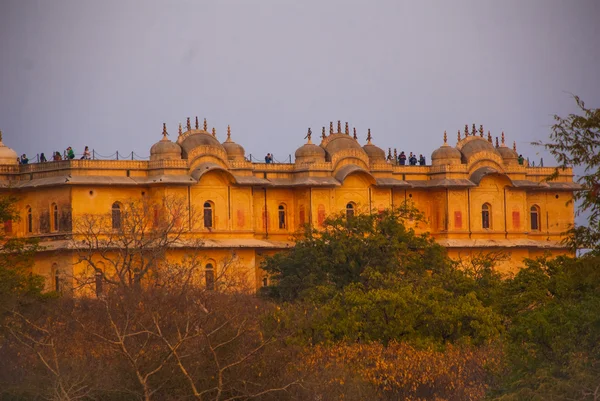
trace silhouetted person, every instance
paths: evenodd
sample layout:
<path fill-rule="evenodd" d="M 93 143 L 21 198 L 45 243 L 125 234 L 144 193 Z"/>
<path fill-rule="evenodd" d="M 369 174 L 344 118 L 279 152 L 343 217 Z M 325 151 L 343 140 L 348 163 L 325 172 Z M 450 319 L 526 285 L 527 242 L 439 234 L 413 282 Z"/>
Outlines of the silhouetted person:
<path fill-rule="evenodd" d="M 415 165 L 417 164 L 417 160 L 413 153 L 411 152 L 410 151 L 409 160 L 409 164 L 414 166 Z"/>
<path fill-rule="evenodd" d="M 419 161 L 419 165 L 423 166 L 426 165 L 426 161 L 425 157 L 421 154 L 420 153 Z"/>
<path fill-rule="evenodd" d="M 84 152 L 82 157 L 80 158 L 86 160 L 90 159 L 90 154 L 89 147 L 87 146 L 85 146 Z"/>
<path fill-rule="evenodd" d="M 47 162 L 47 160 L 44 153 L 41 153 L 40 155 L 40 159 L 39 159 L 41 163 Z"/>
<path fill-rule="evenodd" d="M 518 161 L 519 165 L 523 165 L 524 163 L 524 159 L 522 155 L 520 154 L 518 158 Z"/>
<path fill-rule="evenodd" d="M 265 157 L 265 163 L 270 164 L 268 163 L 272 163 L 273 159 L 272 155 L 269 152 Z"/>
<path fill-rule="evenodd" d="M 405 165 L 406 163 L 406 156 L 404 152 L 405 151 L 402 151 L 399 156 L 398 159 L 399 164 L 401 165 Z"/>

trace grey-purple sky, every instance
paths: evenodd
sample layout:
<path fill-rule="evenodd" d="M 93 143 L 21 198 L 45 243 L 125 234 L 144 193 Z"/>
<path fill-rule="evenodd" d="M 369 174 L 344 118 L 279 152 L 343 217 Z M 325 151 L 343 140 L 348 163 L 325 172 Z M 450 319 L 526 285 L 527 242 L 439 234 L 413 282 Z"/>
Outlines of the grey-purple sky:
<path fill-rule="evenodd" d="M 316 135 L 331 121 L 341 120 L 356 128 L 364 144 L 367 128 L 371 128 L 375 144 L 429 155 L 441 144 L 444 129 L 454 145 L 457 130 L 476 122 L 497 137 L 503 129 L 510 143 L 516 139 L 519 152 L 536 160 L 543 155 L 528 142 L 547 138 L 554 113 L 564 115 L 575 110 L 570 93 L 580 95 L 591 107 L 600 107 L 600 0 L 410 1 L 259 0 L 255 1 L 57 0 L 0 0 L 0 124 L 6 145 L 30 156 L 72 146 L 79 154 L 85 144 L 102 154 L 135 152 L 146 157 L 152 144 L 161 138 L 162 125 L 165 121 L 174 140 L 178 123 L 197 115 L 217 128 L 217 136 L 224 141 L 227 124 L 231 124 L 233 138 L 256 158 L 270 152 L 282 160 L 302 144 L 308 126 Z"/>

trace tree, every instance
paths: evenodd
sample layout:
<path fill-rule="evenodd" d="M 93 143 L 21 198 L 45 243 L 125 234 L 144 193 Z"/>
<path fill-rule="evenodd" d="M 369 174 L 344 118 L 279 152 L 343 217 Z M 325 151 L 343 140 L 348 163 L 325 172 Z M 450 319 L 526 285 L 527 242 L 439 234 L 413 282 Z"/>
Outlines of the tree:
<path fill-rule="evenodd" d="M 372 342 L 408 341 L 414 344 L 444 344 L 450 342 L 469 342 L 480 344 L 497 337 L 502 330 L 501 317 L 478 298 L 477 281 L 467 273 L 456 268 L 456 264 L 447 257 L 446 251 L 427 234 L 418 235 L 405 224 L 407 213 L 413 212 L 407 207 L 399 210 L 388 210 L 378 214 L 359 215 L 348 218 L 344 214 L 326 220 L 322 231 L 308 230 L 305 238 L 301 238 L 289 252 L 267 259 L 264 268 L 272 276 L 272 285 L 264 293 L 277 300 L 290 302 L 282 314 L 282 319 L 298 328 L 299 339 L 310 344 L 325 342 L 349 341 Z"/>
<path fill-rule="evenodd" d="M 362 400 L 405 400 L 409 401 L 432 400 L 446 400 L 467 401 L 483 399 L 487 390 L 494 382 L 495 375 L 501 370 L 502 352 L 496 344 L 484 347 L 450 346 L 441 351 L 430 348 L 421 349 L 402 343 L 391 342 L 387 347 L 379 343 L 363 344 L 354 343 L 317 346 L 307 351 L 299 368 L 307 370 L 308 374 L 305 385 L 295 390 L 299 399 L 316 399 L 357 401 Z"/>
<path fill-rule="evenodd" d="M 34 261 L 34 255 L 41 249 L 36 239 L 26 238 L 17 238 L 12 235 L 12 225 L 20 220 L 16 207 L 17 199 L 10 196 L 0 197 L 0 224 L 3 228 L 0 232 L 0 354 L 0 358 L 3 362 L 0 371 L 0 398 L 3 398 L 4 391 L 9 388 L 10 378 L 16 366 L 10 363 L 11 357 L 19 354 L 11 344 L 15 331 L 19 331 L 21 327 L 28 325 L 23 314 L 37 309 L 38 304 L 49 300 L 50 296 L 43 294 L 44 284 L 44 278 L 34 274 L 30 271 Z M 21 344 L 32 344 L 26 338 L 18 337 L 24 342 Z M 44 332 L 38 332 L 38 338 L 43 337 Z"/>
<path fill-rule="evenodd" d="M 97 298 L 89 291 L 37 300 L 27 309 L 12 307 L 6 314 L 0 345 L 0 396 L 61 400 L 90 399 L 118 400 L 135 398 L 144 399 L 193 398 L 203 400 L 279 399 L 299 380 L 286 367 L 294 360 L 295 348 L 283 346 L 283 336 L 278 324 L 270 315 L 274 307 L 250 295 L 247 274 L 234 254 L 214 262 L 214 272 L 208 281 L 198 242 L 188 239 L 186 233 L 193 230 L 194 216 L 181 199 L 165 197 L 158 204 L 147 200 L 122 203 L 109 215 L 81 215 L 76 221 L 72 244 L 86 270 L 75 278 L 82 287 L 95 283 L 98 277 L 105 286 Z M 175 248 L 191 249 L 182 260 L 170 258 L 167 252 Z M 20 276 L 14 287 L 23 293 L 27 276 Z M 14 259 L 15 253 L 0 256 Z"/>
<path fill-rule="evenodd" d="M 507 352 L 509 370 L 497 398 L 504 400 L 519 400 L 524 399 L 537 400 L 558 399 L 581 400 L 597 400 L 600 395 L 600 291 L 600 256 L 590 253 L 578 258 L 564 257 L 548 260 L 543 258 L 527 261 L 527 266 L 504 283 L 502 313 L 511 319 L 507 332 Z"/>
<path fill-rule="evenodd" d="M 141 201 L 133 200 L 120 204 L 114 204 L 111 212 L 107 214 L 86 214 L 75 218 L 74 225 L 72 247 L 78 253 L 78 263 L 84 266 L 83 273 L 74 277 L 80 287 L 90 286 L 100 280 L 108 285 L 126 288 L 138 288 L 144 280 L 162 285 L 172 277 L 164 277 L 175 272 L 182 272 L 181 280 L 189 280 L 200 265 L 202 260 L 198 252 L 203 241 L 190 238 L 185 234 L 194 230 L 197 219 L 193 209 L 189 207 L 183 198 L 165 195 L 158 203 L 145 198 Z M 174 262 L 166 258 L 168 250 L 183 247 L 191 249 L 184 259 Z"/>
<path fill-rule="evenodd" d="M 0 349 L 0 357 L 3 361 L 3 369 L 0 369 L 0 399 L 6 396 L 21 399 L 36 399 L 40 398 L 58 401 L 70 401 L 92 397 L 102 385 L 102 379 L 106 378 L 102 358 L 98 358 L 98 350 L 91 338 L 87 337 L 65 318 L 73 311 L 73 300 L 66 297 L 56 297 L 40 301 L 23 311 L 13 310 L 6 320 L 6 331 L 8 335 Z"/>
<path fill-rule="evenodd" d="M 569 231 L 568 242 L 573 250 L 584 249 L 591 249 L 597 253 L 600 241 L 600 109 L 589 109 L 578 96 L 574 96 L 576 104 L 582 115 L 570 114 L 565 118 L 555 115 L 549 143 L 535 142 L 534 144 L 542 146 L 554 156 L 560 165 L 555 172 L 549 179 L 557 178 L 559 169 L 575 166 L 581 166 L 585 169 L 577 181 L 582 186 L 582 190 L 574 193 L 574 201 L 579 203 L 577 215 L 586 215 L 588 220 L 588 226 L 580 226 L 574 227 Z"/>
<path fill-rule="evenodd" d="M 285 336 L 272 316 L 273 306 L 249 294 L 225 294 L 196 287 L 145 287 L 137 291 L 114 287 L 100 298 L 62 296 L 40 304 L 35 310 L 11 315 L 10 336 L 0 350 L 0 357 L 3 362 L 0 372 L 0 395 L 58 400 L 95 399 L 111 400 L 132 399 L 154 400 L 169 399 L 188 399 L 229 401 L 254 399 L 273 400 L 280 399 L 299 382 L 300 374 L 288 368 L 296 361 L 297 349 L 284 345 Z"/>
<path fill-rule="evenodd" d="M 583 167 L 583 173 L 578 180 L 583 189 L 574 193 L 574 200 L 579 203 L 578 214 L 588 216 L 588 226 L 573 227 L 568 233 L 567 242 L 573 250 L 586 249 L 590 251 L 578 257 L 539 258 L 527 261 L 526 267 L 504 283 L 499 298 L 499 310 L 507 319 L 508 325 L 506 341 L 508 371 L 501 386 L 493 394 L 500 400 L 546 400 L 550 399 L 579 400 L 600 400 L 600 304 L 600 201 L 598 197 L 600 190 L 600 109 L 588 109 L 579 97 L 573 96 L 582 115 L 570 114 L 567 118 L 555 116 L 549 143 L 536 143 L 545 147 L 558 161 L 560 165 L 550 179 L 557 177 L 559 169 L 574 166 Z"/>
<path fill-rule="evenodd" d="M 2 313 L 15 307 L 15 302 L 22 302 L 28 299 L 34 299 L 40 296 L 44 286 L 43 277 L 31 274 L 31 267 L 34 260 L 34 256 L 40 249 L 38 240 L 29 238 L 19 238 L 12 236 L 12 225 L 21 219 L 16 209 L 16 198 L 8 196 L 9 197 L 0 197 L 0 225 L 5 228 L 0 230 L 0 324 Z"/>
<path fill-rule="evenodd" d="M 413 230 L 403 223 L 411 219 L 415 224 L 422 220 L 422 216 L 411 204 L 403 207 L 374 214 L 362 214 L 347 218 L 344 214 L 334 215 L 325 220 L 322 229 L 307 228 L 297 240 L 295 246 L 289 252 L 281 253 L 266 259 L 263 267 L 270 276 L 275 284 L 263 290 L 265 294 L 273 298 L 288 301 L 304 298 L 316 288 L 338 290 L 349 284 L 358 282 L 365 284 L 376 281 L 389 274 L 419 275 L 427 270 L 435 271 L 440 269 L 444 270 L 453 263 L 445 256 L 445 250 L 426 234 L 417 236 Z"/>

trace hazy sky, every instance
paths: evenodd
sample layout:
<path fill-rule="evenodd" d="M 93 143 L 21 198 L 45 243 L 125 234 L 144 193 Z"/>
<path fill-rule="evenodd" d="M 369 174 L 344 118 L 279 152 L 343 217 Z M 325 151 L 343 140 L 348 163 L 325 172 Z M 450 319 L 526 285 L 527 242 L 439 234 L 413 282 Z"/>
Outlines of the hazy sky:
<path fill-rule="evenodd" d="M 85 144 L 102 154 L 135 152 L 148 157 L 150 146 L 161 138 L 162 122 L 166 122 L 173 140 L 177 136 L 177 124 L 197 115 L 216 127 L 218 136 L 223 142 L 227 125 L 231 123 L 233 138 L 257 158 L 270 151 L 281 160 L 302 144 L 308 126 L 316 135 L 333 120 L 347 121 L 358 130 L 363 144 L 367 128 L 371 128 L 375 144 L 429 155 L 441 142 L 446 129 L 453 145 L 464 124 L 481 124 L 495 136 L 504 130 L 510 143 L 516 139 L 519 152 L 536 159 L 539 151 L 527 143 L 547 137 L 554 112 L 563 115 L 575 110 L 569 93 L 579 94 L 591 107 L 600 107 L 600 0 L 429 1 L 275 0 L 236 1 L 64 0 L 0 0 L 0 122 L 5 144 L 27 155 L 73 147 L 79 154 Z"/>

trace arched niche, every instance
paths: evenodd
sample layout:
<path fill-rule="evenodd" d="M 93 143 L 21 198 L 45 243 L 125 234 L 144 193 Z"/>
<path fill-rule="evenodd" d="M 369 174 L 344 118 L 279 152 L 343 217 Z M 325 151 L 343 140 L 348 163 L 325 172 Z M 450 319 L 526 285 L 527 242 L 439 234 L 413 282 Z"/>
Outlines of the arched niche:
<path fill-rule="evenodd" d="M 501 171 L 492 167 L 488 166 L 484 166 L 477 169 L 470 174 L 469 180 L 475 184 L 480 188 L 490 187 L 494 187 L 501 188 L 512 185 L 511 179 L 505 174 Z"/>
<path fill-rule="evenodd" d="M 498 155 L 487 152 L 474 155 L 473 157 L 468 160 L 467 165 L 467 170 L 473 173 L 479 169 L 485 167 L 489 167 L 499 172 L 504 173 L 504 164 L 503 159 Z"/>
<path fill-rule="evenodd" d="M 334 175 L 335 179 L 341 183 L 343 187 L 348 188 L 366 188 L 376 184 L 375 178 L 366 170 L 356 165 L 347 165 L 340 168 Z"/>
<path fill-rule="evenodd" d="M 224 167 L 215 163 L 203 163 L 197 166 L 192 172 L 192 177 L 197 180 L 199 185 L 214 186 L 228 186 L 236 183 L 235 177 Z"/>
<path fill-rule="evenodd" d="M 207 153 L 199 156 L 189 161 L 189 171 L 193 172 L 199 169 L 205 168 L 207 166 L 217 166 L 224 169 L 228 169 L 229 165 L 226 159 L 221 158 L 216 155 Z"/>

